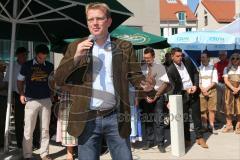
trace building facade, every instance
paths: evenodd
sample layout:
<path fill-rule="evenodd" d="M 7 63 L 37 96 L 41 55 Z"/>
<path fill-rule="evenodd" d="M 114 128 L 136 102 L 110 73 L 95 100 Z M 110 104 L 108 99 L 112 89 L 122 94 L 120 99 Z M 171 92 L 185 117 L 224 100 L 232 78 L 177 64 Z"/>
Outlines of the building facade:
<path fill-rule="evenodd" d="M 159 0 L 118 0 L 119 2 L 131 11 L 134 15 L 128 19 L 122 24 L 130 27 L 137 28 L 141 29 L 142 31 L 157 35 L 160 35 L 159 25 L 160 21 Z M 137 50 L 136 52 L 139 63 L 143 58 L 143 50 Z M 160 52 L 159 50 L 155 50 L 156 54 L 156 60 L 157 62 L 161 61 L 159 59 Z"/>
<path fill-rule="evenodd" d="M 237 9 L 237 3 L 235 3 L 235 0 L 201 0 L 200 1 L 196 9 L 195 13 L 194 13 L 198 20 L 198 30 L 215 30 L 222 27 L 231 22 L 234 21 L 235 17 L 237 12 L 236 13 L 235 6 Z M 237 0 L 239 4 L 239 0 Z"/>
<path fill-rule="evenodd" d="M 160 21 L 159 8 L 159 0 L 118 0 L 119 2 L 131 11 L 134 15 L 124 22 L 123 25 L 124 25 L 141 28 L 143 31 L 151 33 L 156 35 L 160 35 L 159 25 Z"/>
<path fill-rule="evenodd" d="M 196 31 L 197 27 L 197 19 L 193 13 L 188 6 L 187 0 L 160 0 L 160 35 L 166 37 L 179 33 L 190 31 Z"/>

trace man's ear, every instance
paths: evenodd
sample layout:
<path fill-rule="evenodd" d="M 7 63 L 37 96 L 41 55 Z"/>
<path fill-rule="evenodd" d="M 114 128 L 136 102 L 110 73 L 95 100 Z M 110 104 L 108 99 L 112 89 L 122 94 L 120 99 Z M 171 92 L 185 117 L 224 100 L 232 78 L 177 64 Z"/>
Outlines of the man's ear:
<path fill-rule="evenodd" d="M 108 23 L 108 27 L 110 27 L 112 23 L 112 18 L 110 17 L 107 19 Z"/>

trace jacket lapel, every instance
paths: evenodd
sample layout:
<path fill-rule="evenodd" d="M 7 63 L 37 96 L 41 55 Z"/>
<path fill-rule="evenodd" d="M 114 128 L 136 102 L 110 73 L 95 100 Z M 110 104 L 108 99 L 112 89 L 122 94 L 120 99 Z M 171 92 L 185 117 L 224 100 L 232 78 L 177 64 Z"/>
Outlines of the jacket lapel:
<path fill-rule="evenodd" d="M 181 77 L 174 63 L 172 63 L 173 70 L 172 74 L 173 74 L 175 78 L 173 79 L 176 81 L 182 82 Z"/>
<path fill-rule="evenodd" d="M 119 44 L 118 40 L 112 37 L 111 38 L 111 42 L 112 58 L 112 69 L 113 79 L 113 83 L 115 90 L 115 91 L 119 93 L 119 90 L 116 90 L 120 88 L 120 83 L 121 79 L 120 81 L 122 70 L 122 53 L 119 47 L 120 44 Z"/>

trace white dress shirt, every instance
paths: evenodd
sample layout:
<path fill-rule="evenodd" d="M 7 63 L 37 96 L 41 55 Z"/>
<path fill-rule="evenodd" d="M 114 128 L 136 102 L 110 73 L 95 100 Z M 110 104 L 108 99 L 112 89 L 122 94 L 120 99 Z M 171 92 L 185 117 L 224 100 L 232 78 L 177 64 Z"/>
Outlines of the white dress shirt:
<path fill-rule="evenodd" d="M 204 88 L 206 88 L 210 86 L 212 82 L 213 83 L 218 83 L 218 76 L 216 68 L 212 65 L 210 65 L 210 64 L 206 66 L 202 65 L 199 68 L 199 84 Z"/>
<path fill-rule="evenodd" d="M 95 110 L 106 110 L 112 108 L 116 105 L 115 92 L 113 83 L 112 58 L 112 54 L 111 45 L 109 45 L 111 41 L 109 35 L 107 39 L 103 46 L 100 46 L 95 43 L 93 47 L 92 53 L 93 61 L 93 80 L 94 78 L 93 85 L 93 97 L 91 98 L 90 109 Z M 94 91 L 96 90 L 101 91 L 101 93 Z M 103 93 L 107 93 L 106 95 Z"/>
<path fill-rule="evenodd" d="M 183 90 L 186 90 L 192 87 L 193 85 L 193 84 L 190 77 L 188 72 L 184 64 L 181 62 L 181 66 L 178 65 L 174 63 L 174 64 L 176 67 L 180 75 L 182 82 L 183 86 Z"/>
<path fill-rule="evenodd" d="M 17 86 L 17 78 L 19 74 L 21 69 L 21 65 L 16 61 L 13 63 L 13 67 L 12 82 L 12 91 L 16 91 L 15 92 L 19 93 Z M 9 82 L 9 68 L 10 70 L 9 65 L 6 70 L 6 74 L 3 81 Z"/>

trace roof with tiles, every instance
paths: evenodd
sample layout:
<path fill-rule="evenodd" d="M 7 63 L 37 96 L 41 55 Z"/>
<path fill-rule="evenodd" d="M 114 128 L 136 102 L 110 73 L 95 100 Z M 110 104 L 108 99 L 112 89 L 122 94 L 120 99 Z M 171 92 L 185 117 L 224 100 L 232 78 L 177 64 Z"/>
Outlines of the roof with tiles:
<path fill-rule="evenodd" d="M 216 20 L 217 22 L 222 23 L 228 23 L 233 21 L 234 20 L 235 12 L 235 0 L 202 0 L 202 3 L 203 5 L 208 11 Z"/>
<path fill-rule="evenodd" d="M 163 21 L 178 21 L 177 13 L 180 12 L 185 12 L 186 14 L 186 20 L 189 21 L 197 21 L 197 19 L 193 13 L 188 6 L 181 4 L 183 3 L 179 0 L 176 0 L 176 3 L 169 3 L 168 0 L 160 0 L 160 20 Z"/>

